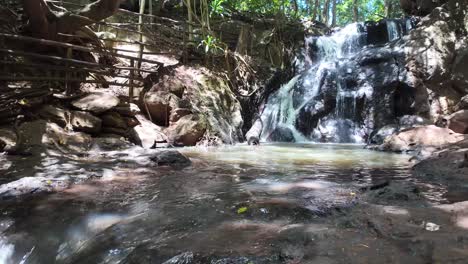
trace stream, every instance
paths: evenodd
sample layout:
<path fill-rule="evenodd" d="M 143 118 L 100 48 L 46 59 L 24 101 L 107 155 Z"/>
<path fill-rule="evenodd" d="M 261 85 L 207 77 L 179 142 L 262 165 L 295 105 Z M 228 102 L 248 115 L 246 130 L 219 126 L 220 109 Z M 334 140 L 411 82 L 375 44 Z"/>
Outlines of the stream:
<path fill-rule="evenodd" d="M 130 162 L 131 156 L 126 157 L 127 161 L 105 166 L 104 177 L 75 185 L 63 192 L 1 202 L 0 231 L 0 263 L 274 263 L 388 263 L 409 258 L 415 263 L 426 263 L 426 251 L 416 253 L 404 247 L 420 246 L 421 241 L 415 244 L 412 231 L 407 231 L 406 239 L 394 239 L 393 235 L 381 234 L 387 227 L 362 227 L 362 218 L 377 219 L 384 216 L 371 213 L 380 204 L 386 210 L 395 206 L 429 210 L 422 215 L 433 216 L 432 207 L 448 203 L 445 185 L 425 182 L 411 175 L 409 156 L 377 152 L 363 149 L 362 145 L 342 144 L 266 144 L 256 147 L 243 145 L 214 148 L 187 148 L 179 150 L 192 159 L 192 166 L 179 169 L 138 165 Z M 413 186 L 418 189 L 417 198 L 412 198 L 412 189 L 380 197 L 367 188 L 388 183 L 392 185 Z M 418 223 L 414 232 L 422 232 Z M 124 153 L 112 152 L 108 157 Z"/>

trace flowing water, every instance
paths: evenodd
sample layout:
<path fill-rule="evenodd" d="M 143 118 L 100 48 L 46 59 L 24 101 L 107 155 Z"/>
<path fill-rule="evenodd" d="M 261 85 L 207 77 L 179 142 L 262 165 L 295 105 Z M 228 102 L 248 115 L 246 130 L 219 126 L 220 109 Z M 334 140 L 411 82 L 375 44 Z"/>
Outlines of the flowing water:
<path fill-rule="evenodd" d="M 298 71 L 300 73 L 270 96 L 261 114 L 260 119 L 262 126 L 260 137 L 262 141 L 273 142 L 311 142 L 358 143 L 366 143 L 374 127 L 374 110 L 371 106 L 376 87 L 384 81 L 373 83 L 366 80 L 372 79 L 382 71 L 378 66 L 367 66 L 369 69 L 360 71 L 356 68 L 366 68 L 358 63 L 364 53 L 373 54 L 372 59 L 376 61 L 375 65 L 381 60 L 382 53 L 380 50 L 384 44 L 391 43 L 399 39 L 411 29 L 413 23 L 408 19 L 400 20 L 386 20 L 382 22 L 384 26 L 377 29 L 375 25 L 372 33 L 368 33 L 368 26 L 363 23 L 353 23 L 327 36 L 313 36 L 305 38 L 305 47 Z M 373 45 L 370 41 L 378 41 L 379 45 Z"/>
<path fill-rule="evenodd" d="M 326 257 L 330 263 L 346 263 L 345 250 L 351 250 L 353 246 L 340 244 L 343 237 L 334 237 L 330 232 L 338 228 L 335 219 L 357 204 L 361 198 L 361 188 L 387 181 L 416 184 L 421 189 L 425 203 L 441 203 L 445 188 L 418 181 L 411 176 L 408 156 L 369 151 L 358 145 L 308 144 L 273 144 L 254 147 L 240 145 L 215 148 L 190 148 L 181 150 L 193 160 L 193 165 L 184 169 L 154 168 L 150 166 L 122 165 L 107 169 L 102 179 L 75 186 L 63 192 L 1 203 L 0 230 L 0 264 L 25 263 L 161 263 L 180 254 L 179 258 L 200 257 L 199 263 L 323 263 L 319 262 L 293 262 L 300 260 L 309 260 Z M 321 237 L 328 248 L 309 250 L 308 246 L 316 245 L 312 240 Z M 387 244 L 383 242 L 381 255 L 390 258 L 395 252 L 386 252 Z M 129 254 L 138 258 L 133 262 L 123 261 Z M 359 229 L 352 229 L 345 232 L 347 237 Z M 193 263 L 180 261 L 166 263 Z M 379 237 L 372 237 L 379 243 Z"/>

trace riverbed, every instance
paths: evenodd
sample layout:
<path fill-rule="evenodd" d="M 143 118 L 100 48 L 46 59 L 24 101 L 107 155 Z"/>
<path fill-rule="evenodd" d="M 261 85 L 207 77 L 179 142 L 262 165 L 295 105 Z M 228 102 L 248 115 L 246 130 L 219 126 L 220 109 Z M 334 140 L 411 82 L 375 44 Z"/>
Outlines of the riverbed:
<path fill-rule="evenodd" d="M 0 220 L 0 263 L 246 263 L 431 263 L 466 263 L 468 248 L 468 213 L 464 216 L 465 205 L 461 200 L 452 201 L 446 185 L 412 176 L 410 156 L 365 150 L 362 145 L 330 144 L 266 144 L 261 146 L 227 146 L 215 148 L 186 148 L 178 150 L 192 160 L 192 165 L 184 168 L 160 167 L 134 161 L 144 156 L 125 152 L 108 154 L 107 159 L 117 156 L 126 158 L 117 162 L 101 160 L 75 168 L 51 166 L 54 174 L 69 173 L 71 169 L 80 169 L 80 174 L 103 169 L 102 176 L 72 186 L 60 192 L 2 201 Z M 462 211 L 454 207 L 453 202 L 457 202 Z"/>

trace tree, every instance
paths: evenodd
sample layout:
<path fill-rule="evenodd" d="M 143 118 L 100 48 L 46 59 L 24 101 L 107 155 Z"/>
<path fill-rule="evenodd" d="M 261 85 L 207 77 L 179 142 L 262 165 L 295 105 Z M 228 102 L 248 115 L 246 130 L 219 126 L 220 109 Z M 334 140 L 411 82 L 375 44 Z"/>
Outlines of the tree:
<path fill-rule="evenodd" d="M 58 33 L 73 33 L 84 27 L 95 23 L 113 15 L 118 10 L 121 0 L 99 0 L 86 6 L 74 14 L 43 0 L 23 0 L 23 6 L 24 12 L 28 19 L 29 19 L 28 28 L 32 36 L 39 38 L 49 39 L 53 40 L 57 39 Z"/>
<path fill-rule="evenodd" d="M 336 20 L 337 12 L 337 0 L 332 0 L 332 21 L 331 26 L 334 27 L 336 26 L 337 18 Z"/>
<path fill-rule="evenodd" d="M 353 0 L 353 20 L 354 22 L 358 22 L 359 20 L 359 9 L 358 2 L 357 0 Z"/>
<path fill-rule="evenodd" d="M 324 5 L 322 11 L 322 17 L 323 21 L 322 22 L 326 24 L 328 24 L 329 20 L 329 10 L 330 0 L 325 0 Z"/>

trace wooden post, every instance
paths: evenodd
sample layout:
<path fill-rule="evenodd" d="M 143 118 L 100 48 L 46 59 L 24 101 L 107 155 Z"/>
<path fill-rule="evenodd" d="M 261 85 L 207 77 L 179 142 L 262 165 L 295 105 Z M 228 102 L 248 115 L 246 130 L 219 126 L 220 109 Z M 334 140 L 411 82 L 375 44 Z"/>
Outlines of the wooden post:
<path fill-rule="evenodd" d="M 140 38 L 139 36 L 140 48 L 139 59 L 137 67 L 138 69 L 141 68 L 141 60 L 143 56 L 144 46 L 142 45 L 143 39 L 143 32 L 142 34 L 143 28 L 143 18 L 145 7 L 145 0 L 140 0 L 140 9 L 139 22 L 139 26 Z"/>
<path fill-rule="evenodd" d="M 67 95 L 69 95 L 73 92 L 71 90 L 71 86 L 68 80 L 69 78 L 69 74 L 68 70 L 65 74 L 65 80 L 66 78 L 65 85 L 65 91 Z M 70 48 L 67 48 L 67 59 L 72 59 L 72 56 L 73 50 L 70 46 Z M 69 65 L 69 64 L 68 61 L 65 65 L 68 69 Z"/>
<path fill-rule="evenodd" d="M 134 92 L 133 82 L 134 76 L 134 65 L 135 67 L 134 61 L 132 58 L 130 64 L 131 70 L 130 68 L 129 90 L 129 103 L 131 103 L 133 102 Z"/>

